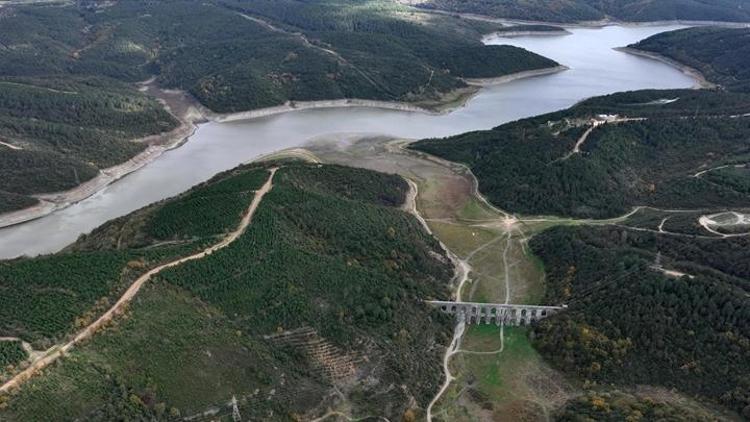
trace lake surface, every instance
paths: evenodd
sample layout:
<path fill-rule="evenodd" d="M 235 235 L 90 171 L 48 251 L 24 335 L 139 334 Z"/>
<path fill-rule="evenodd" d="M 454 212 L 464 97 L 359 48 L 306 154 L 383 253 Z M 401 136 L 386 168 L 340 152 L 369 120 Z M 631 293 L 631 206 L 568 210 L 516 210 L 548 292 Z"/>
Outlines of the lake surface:
<path fill-rule="evenodd" d="M 490 128 L 509 121 L 565 108 L 585 98 L 620 91 L 650 88 L 685 88 L 695 86 L 695 81 L 678 70 L 656 61 L 615 51 L 613 47 L 625 46 L 657 33 L 681 28 L 677 26 L 611 26 L 603 28 L 572 28 L 572 35 L 548 37 L 491 38 L 487 43 L 516 45 L 553 59 L 569 67 L 568 71 L 485 88 L 464 107 L 449 114 L 437 116 L 418 113 L 362 108 L 304 110 L 255 120 L 224 123 L 209 123 L 202 125 L 184 146 L 168 152 L 144 168 L 122 179 L 87 199 L 43 218 L 0 230 L 0 259 L 55 252 L 105 222 L 151 203 L 177 194 L 217 173 L 270 152 L 304 144 L 309 140 L 335 134 L 354 133 L 381 134 L 407 138 L 441 137 L 473 130 Z"/>

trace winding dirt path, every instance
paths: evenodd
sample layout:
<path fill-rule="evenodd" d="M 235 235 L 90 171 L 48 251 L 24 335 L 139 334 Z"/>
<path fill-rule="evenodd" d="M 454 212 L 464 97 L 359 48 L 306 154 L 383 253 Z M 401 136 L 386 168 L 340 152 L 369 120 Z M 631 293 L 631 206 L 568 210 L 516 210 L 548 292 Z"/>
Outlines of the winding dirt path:
<path fill-rule="evenodd" d="M 10 149 L 18 151 L 19 150 L 23 150 L 23 148 L 3 141 L 0 141 L 0 145 L 1 145 Z"/>
<path fill-rule="evenodd" d="M 471 270 L 471 268 L 468 262 L 468 258 L 461 259 L 446 246 L 432 231 L 424 217 L 420 214 L 417 208 L 417 198 L 419 193 L 418 186 L 413 180 L 405 177 L 409 187 L 402 209 L 411 214 L 419 221 L 428 234 L 432 235 L 438 242 L 446 254 L 453 264 L 455 272 L 454 279 L 457 280 L 455 295 L 457 301 L 461 301 L 461 292 Z"/>
<path fill-rule="evenodd" d="M 563 161 L 568 159 L 575 154 L 579 154 L 581 152 L 581 148 L 593 131 L 597 128 L 608 123 L 615 124 L 627 122 L 640 121 L 646 120 L 646 118 L 624 118 L 616 117 L 614 118 L 600 120 L 596 119 L 591 121 L 590 126 L 579 138 L 574 146 L 573 150 L 564 156 L 561 160 Z"/>
<path fill-rule="evenodd" d="M 692 175 L 693 178 L 698 178 L 709 172 L 722 169 L 729 167 L 729 165 L 723 165 L 719 166 L 700 171 Z"/>
<path fill-rule="evenodd" d="M 402 207 L 405 211 L 413 215 L 420 223 L 427 232 L 432 235 L 433 234 L 427 222 L 422 215 L 418 212 L 416 200 L 419 192 L 417 183 L 412 180 L 408 178 L 405 178 L 409 186 L 409 190 L 406 195 L 406 198 Z M 448 249 L 444 247 L 444 249 Z"/>
<path fill-rule="evenodd" d="M 577 141 L 572 151 L 563 158 L 564 161 L 574 154 L 580 153 L 580 149 L 587 139 L 592 132 L 600 125 L 596 122 L 590 126 Z"/>
<path fill-rule="evenodd" d="M 0 386 L 0 393 L 6 393 L 12 389 L 18 387 L 35 374 L 57 360 L 79 343 L 93 336 L 93 334 L 104 326 L 116 316 L 122 313 L 128 304 L 136 295 L 147 281 L 163 270 L 177 266 L 189 261 L 200 259 L 216 251 L 224 248 L 232 243 L 243 234 L 251 222 L 252 218 L 264 196 L 272 189 L 273 178 L 278 168 L 274 167 L 270 169 L 269 177 L 262 187 L 257 190 L 253 199 L 237 228 L 218 243 L 192 255 L 169 262 L 152 269 L 136 279 L 113 306 L 96 320 L 81 331 L 69 342 L 51 347 L 46 355 L 35 361 L 27 368 Z"/>
<path fill-rule="evenodd" d="M 428 405 L 426 418 L 428 422 L 432 422 L 432 410 L 434 406 L 443 395 L 455 378 L 452 374 L 449 367 L 451 357 L 460 351 L 460 344 L 465 328 L 465 321 L 460 319 L 454 331 L 454 335 L 450 345 L 446 350 L 443 360 L 443 367 L 445 378 L 443 384 L 438 392 Z"/>
<path fill-rule="evenodd" d="M 443 370 L 445 377 L 444 381 L 440 389 L 429 404 L 426 410 L 426 418 L 428 422 L 432 422 L 432 409 L 437 402 L 442 396 L 455 378 L 452 374 L 449 367 L 450 359 L 455 353 L 459 352 L 460 342 L 465 329 L 465 322 L 460 319 L 454 330 L 452 341 L 446 350 L 443 360 Z M 450 259 L 454 262 L 455 276 L 458 280 L 456 290 L 456 300 L 461 302 L 461 292 L 471 270 L 469 265 L 466 259 L 461 259 L 451 252 L 443 242 L 438 239 L 438 241 Z M 415 216 L 428 233 L 432 235 L 432 231 L 424 218 L 418 211 L 416 200 L 418 196 L 418 186 L 413 180 L 406 178 L 410 188 L 403 206 L 404 210 Z"/>

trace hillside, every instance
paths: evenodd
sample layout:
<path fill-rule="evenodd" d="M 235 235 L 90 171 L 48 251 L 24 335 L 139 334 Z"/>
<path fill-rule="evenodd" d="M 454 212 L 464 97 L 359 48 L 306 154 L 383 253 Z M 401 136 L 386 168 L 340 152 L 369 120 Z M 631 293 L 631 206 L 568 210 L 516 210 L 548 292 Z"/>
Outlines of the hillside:
<path fill-rule="evenodd" d="M 542 0 L 527 0 L 523 1 L 507 0 L 399 0 L 402 2 L 424 8 L 451 12 L 477 14 L 500 18 L 567 23 L 606 20 L 606 19 L 629 22 L 643 22 L 672 20 L 746 22 L 750 20 L 750 2 L 746 0 L 567 0 L 546 1 Z"/>
<path fill-rule="evenodd" d="M 716 413 L 709 411 L 670 392 L 658 391 L 664 398 L 660 401 L 646 394 L 630 393 L 616 390 L 614 391 L 591 391 L 570 401 L 553 415 L 555 421 L 564 422 L 599 421 L 612 421 L 647 420 L 696 422 L 720 420 Z"/>
<path fill-rule="evenodd" d="M 30 195 L 67 190 L 95 177 L 101 169 L 125 162 L 151 144 L 132 140 L 173 130 L 179 123 L 157 102 L 139 92 L 132 83 L 153 78 L 160 87 L 185 90 L 213 112 L 234 112 L 279 105 L 287 102 L 353 98 L 413 103 L 432 108 L 474 92 L 462 79 L 492 77 L 553 66 L 557 63 L 513 46 L 483 46 L 480 35 L 499 27 L 488 23 L 470 23 L 450 17 L 433 17 L 387 1 L 371 0 L 302 2 L 213 0 L 205 2 L 161 1 L 72 2 L 45 4 L 6 4 L 0 12 L 0 213 L 27 207 L 37 202 Z"/>
<path fill-rule="evenodd" d="M 453 268 L 438 245 L 412 216 L 397 208 L 404 202 L 408 185 L 400 177 L 344 167 L 285 163 L 276 173 L 271 190 L 263 198 L 247 231 L 224 249 L 164 271 L 141 290 L 125 314 L 12 395 L 0 398 L 0 419 L 12 421 L 81 420 L 110 420 L 114 417 L 172 420 L 217 408 L 221 415 L 232 414 L 226 403 L 235 395 L 244 418 L 284 420 L 311 419 L 326 412 L 327 407 L 343 408 L 353 415 L 380 414 L 392 420 L 420 412 L 440 384 L 439 345 L 448 343 L 449 324 L 420 301 L 425 298 L 446 297 Z M 222 174 L 184 194 L 111 221 L 56 255 L 3 262 L 0 266 L 0 286 L 3 291 L 20 291 L 12 297 L 3 296 L 0 336 L 19 336 L 40 349 L 69 336 L 108 306 L 130 280 L 157 264 L 212 245 L 237 224 L 254 191 L 269 177 L 265 167 L 245 166 Z M 4 361 L 18 360 L 16 345 L 1 349 Z"/>
<path fill-rule="evenodd" d="M 610 226 L 602 227 L 557 227 L 534 237 L 530 243 L 532 250 L 543 260 L 547 274 L 547 301 L 569 303 L 569 311 L 541 323 L 534 330 L 533 338 L 539 351 L 557 367 L 588 382 L 590 386 L 614 384 L 621 386 L 652 385 L 674 388 L 684 393 L 711 400 L 750 418 L 750 386 L 747 382 L 750 371 L 750 331 L 746 322 L 750 319 L 748 237 L 727 238 L 686 236 Z M 575 412 L 588 413 L 582 407 Z M 670 275 L 664 269 L 678 272 Z"/>
<path fill-rule="evenodd" d="M 745 173 L 738 172 L 722 177 L 712 171 L 726 167 L 747 165 L 750 145 L 750 98 L 743 94 L 688 90 L 664 91 L 651 90 L 616 94 L 589 99 L 567 110 L 509 123 L 490 130 L 473 132 L 444 139 L 418 141 L 411 148 L 468 165 L 479 180 L 479 190 L 494 204 L 510 212 L 585 217 L 610 217 L 626 213 L 633 207 L 643 205 L 668 208 L 750 207 Z"/>
<path fill-rule="evenodd" d="M 411 102 L 435 99 L 441 94 L 463 86 L 462 78 L 494 77 L 520 71 L 554 66 L 554 62 L 515 47 L 485 46 L 479 41 L 481 34 L 499 26 L 485 23 L 471 24 L 456 18 L 424 16 L 406 7 L 380 0 L 262 1 L 213 0 L 199 3 L 177 1 L 155 2 L 82 2 L 77 6 L 11 6 L 3 9 L 3 28 L 0 32 L 0 44 L 12 47 L 29 44 L 29 48 L 9 48 L 0 50 L 0 76 L 97 75 L 132 82 L 155 76 L 162 87 L 187 90 L 204 105 L 216 112 L 241 111 L 282 104 L 286 102 L 344 98 L 356 98 Z"/>
<path fill-rule="evenodd" d="M 706 28 L 691 28 L 657 34 L 629 47 L 663 56 L 698 70 L 710 81 L 717 84 L 730 91 L 750 93 L 750 29 L 746 28 L 739 29 L 708 27 Z"/>
<path fill-rule="evenodd" d="M 0 77 L 0 184 L 0 213 L 33 205 L 36 201 L 29 195 L 67 190 L 95 177 L 100 170 L 123 162 L 147 148 L 146 142 L 131 142 L 132 139 L 168 131 L 177 127 L 177 121 L 156 101 L 117 81 L 91 77 L 82 78 L 52 77 Z"/>

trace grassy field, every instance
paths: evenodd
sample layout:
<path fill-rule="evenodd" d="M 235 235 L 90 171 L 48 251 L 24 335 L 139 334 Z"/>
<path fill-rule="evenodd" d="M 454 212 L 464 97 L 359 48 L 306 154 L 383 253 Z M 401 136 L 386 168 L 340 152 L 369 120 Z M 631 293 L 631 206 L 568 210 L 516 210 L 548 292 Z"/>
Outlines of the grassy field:
<path fill-rule="evenodd" d="M 469 277 L 461 292 L 461 300 L 504 302 L 506 298 L 506 281 L 510 292 L 509 301 L 513 303 L 539 303 L 544 294 L 544 270 L 525 245 L 528 237 L 553 222 L 518 222 L 502 212 L 490 207 L 473 195 L 473 182 L 462 167 L 425 160 L 417 153 L 400 150 L 382 141 L 363 139 L 344 151 L 328 149 L 324 144 L 313 146 L 312 151 L 322 160 L 388 171 L 396 171 L 413 180 L 418 186 L 417 208 L 437 238 L 470 267 Z M 499 326 L 470 326 L 462 338 L 461 349 L 489 354 L 458 353 L 450 361 L 451 373 L 457 377 L 433 409 L 434 420 L 471 420 L 511 417 L 521 420 L 538 418 L 562 405 L 571 390 L 567 383 L 544 362 L 532 348 L 524 330 L 505 327 L 503 334 L 505 348 L 500 353 L 501 333 Z M 509 385 L 517 390 L 514 394 L 504 394 Z M 569 224 L 570 220 L 560 219 L 561 223 Z"/>

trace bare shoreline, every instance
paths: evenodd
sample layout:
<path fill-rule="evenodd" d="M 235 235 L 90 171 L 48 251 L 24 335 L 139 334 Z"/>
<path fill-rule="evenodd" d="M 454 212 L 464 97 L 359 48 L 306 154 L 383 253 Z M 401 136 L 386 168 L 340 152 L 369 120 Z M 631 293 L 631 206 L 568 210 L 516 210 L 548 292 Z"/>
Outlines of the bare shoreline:
<path fill-rule="evenodd" d="M 493 78 L 474 78 L 464 79 L 464 81 L 470 85 L 483 87 L 502 84 L 517 80 L 553 74 L 569 70 L 569 67 L 562 65 L 548 68 L 525 71 Z"/>
<path fill-rule="evenodd" d="M 482 38 L 485 39 L 488 37 L 495 36 L 501 38 L 510 38 L 528 36 L 537 36 L 541 37 L 550 36 L 563 36 L 572 34 L 570 31 L 564 29 L 560 30 L 540 31 L 528 30 L 530 31 L 525 31 L 521 30 L 517 31 L 496 31 L 492 33 L 486 35 Z"/>
<path fill-rule="evenodd" d="M 111 184 L 149 164 L 165 152 L 185 144 L 201 122 L 226 122 L 256 119 L 296 111 L 314 109 L 361 107 L 423 113 L 434 115 L 447 114 L 465 105 L 483 87 L 501 84 L 524 78 L 534 77 L 558 72 L 568 69 L 562 65 L 556 67 L 520 72 L 496 78 L 466 80 L 467 85 L 476 89 L 455 98 L 426 107 L 415 104 L 357 99 L 345 99 L 302 102 L 289 102 L 283 105 L 235 113 L 216 113 L 197 103 L 193 103 L 185 99 L 188 95 L 179 91 L 157 89 L 153 79 L 140 83 L 143 91 L 148 91 L 159 99 L 164 105 L 181 123 L 179 127 L 168 133 L 149 136 L 134 141 L 151 144 L 144 151 L 125 162 L 102 170 L 96 177 L 76 187 L 66 191 L 33 195 L 41 202 L 31 207 L 0 214 L 0 229 L 34 220 L 71 206 L 95 194 Z M 186 109 L 182 111 L 173 111 L 175 100 L 190 104 L 180 104 Z M 165 100 L 165 96 L 180 97 L 179 101 L 171 98 L 172 102 Z M 447 93 L 445 97 L 450 97 L 452 93 Z"/>
<path fill-rule="evenodd" d="M 289 101 L 282 105 L 246 111 L 230 113 L 217 113 L 207 110 L 204 113 L 209 120 L 215 122 L 227 122 L 245 120 L 251 120 L 285 113 L 313 109 L 342 108 L 359 107 L 414 112 L 436 115 L 447 113 L 407 103 L 393 102 L 353 98 L 351 99 L 342 99 L 310 101 L 299 102 Z"/>
<path fill-rule="evenodd" d="M 455 16 L 465 19 L 496 23 L 507 25 L 539 25 L 558 26 L 564 28 L 600 28 L 608 26 L 641 27 L 673 25 L 698 26 L 718 26 L 734 28 L 743 28 L 750 27 L 750 22 L 703 21 L 701 20 L 666 20 L 637 22 L 606 19 L 591 21 L 563 22 L 544 21 L 494 17 L 486 15 L 467 13 L 452 12 L 434 9 L 428 9 L 418 8 L 418 10 L 428 13 L 444 15 Z"/>
<path fill-rule="evenodd" d="M 618 47 L 614 50 L 626 53 L 659 61 L 676 68 L 697 81 L 697 88 L 710 89 L 715 89 L 721 87 L 707 80 L 701 71 L 665 56 L 660 54 L 634 48 L 628 47 Z"/>
<path fill-rule="evenodd" d="M 101 169 L 95 177 L 69 190 L 31 195 L 40 201 L 33 206 L 11 212 L 0 214 L 0 229 L 34 220 L 66 208 L 95 194 L 116 181 L 140 169 L 155 160 L 165 152 L 183 145 L 197 128 L 197 124 L 206 120 L 193 105 L 182 101 L 183 95 L 157 89 L 153 78 L 137 84 L 138 91 L 151 93 L 180 124 L 170 131 L 134 139 L 131 142 L 147 145 L 145 149 L 126 161 L 111 167 Z"/>
<path fill-rule="evenodd" d="M 166 144 L 152 144 L 139 154 L 120 164 L 100 170 L 97 176 L 69 190 L 58 192 L 31 195 L 40 201 L 34 206 L 11 212 L 0 214 L 0 228 L 7 227 L 37 219 L 59 210 L 66 208 L 95 194 L 110 184 L 136 171 L 155 160 L 165 152 L 180 146 L 192 135 L 197 127 L 191 124 L 184 123 L 170 133 L 156 136 L 166 136 L 171 141 Z M 147 142 L 141 140 L 137 142 Z"/>

